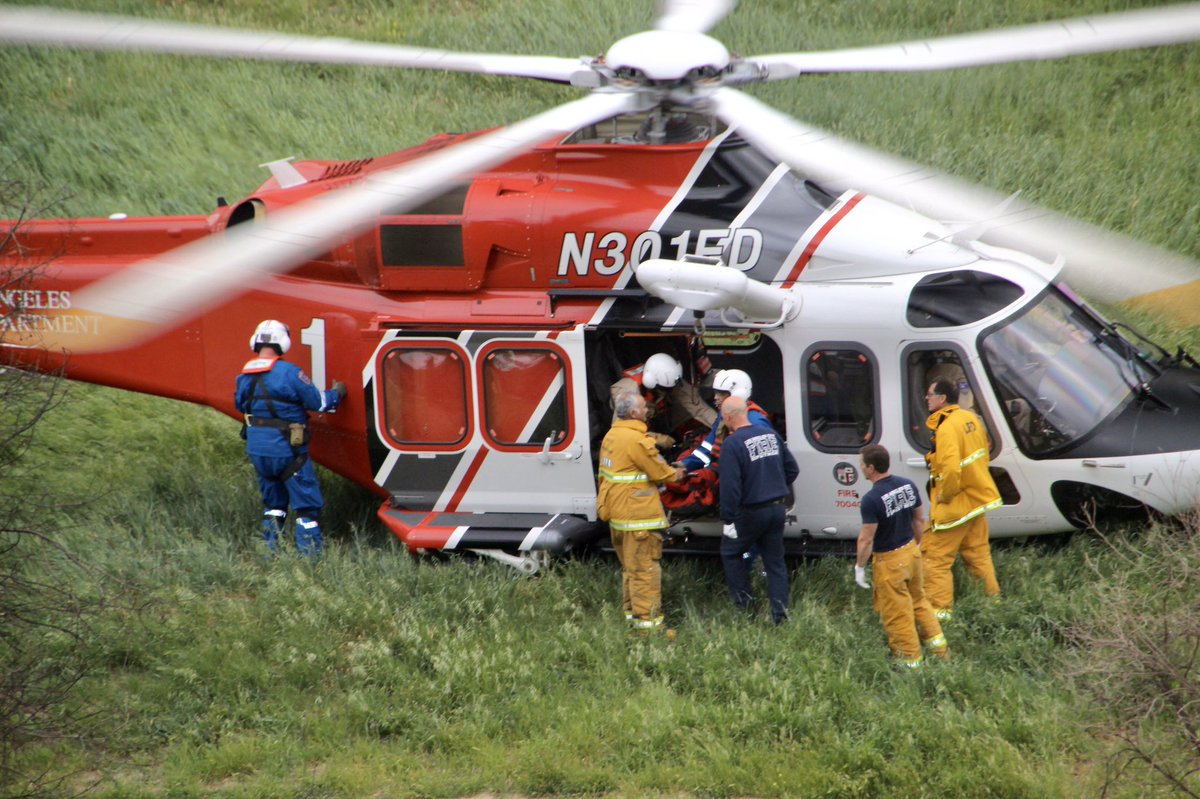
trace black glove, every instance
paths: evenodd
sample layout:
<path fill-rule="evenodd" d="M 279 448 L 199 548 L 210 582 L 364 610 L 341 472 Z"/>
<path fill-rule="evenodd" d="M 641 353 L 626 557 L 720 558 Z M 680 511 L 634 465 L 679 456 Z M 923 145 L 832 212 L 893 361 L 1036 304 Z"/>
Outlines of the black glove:
<path fill-rule="evenodd" d="M 338 396 L 339 405 L 342 400 L 344 400 L 347 394 L 347 388 L 343 381 L 334 380 L 330 389 Z"/>

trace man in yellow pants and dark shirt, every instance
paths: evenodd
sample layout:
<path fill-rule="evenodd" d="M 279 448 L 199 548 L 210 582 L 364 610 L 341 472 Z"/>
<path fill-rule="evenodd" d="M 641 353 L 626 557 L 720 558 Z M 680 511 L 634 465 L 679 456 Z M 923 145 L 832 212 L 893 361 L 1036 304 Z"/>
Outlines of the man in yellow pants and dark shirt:
<path fill-rule="evenodd" d="M 662 627 L 661 573 L 662 531 L 668 524 L 659 495 L 658 483 L 680 481 L 684 475 L 683 469 L 669 466 L 659 453 L 654 440 L 647 433 L 645 399 L 638 393 L 624 392 L 614 398 L 614 409 L 617 419 L 604 438 L 600 450 L 597 510 L 600 520 L 609 522 L 613 546 L 622 568 L 623 605 L 626 616 L 638 632 L 647 633 Z"/>
<path fill-rule="evenodd" d="M 922 663 L 922 642 L 937 656 L 947 660 L 949 650 L 939 622 L 924 593 L 924 575 L 920 548 L 924 525 L 919 489 L 911 480 L 889 474 L 890 456 L 886 448 L 879 445 L 869 445 L 860 450 L 860 467 L 864 475 L 874 485 L 861 501 L 862 526 L 857 542 L 856 583 L 863 588 L 870 588 L 865 575 L 866 563 L 870 558 L 874 583 L 874 606 L 881 618 L 891 650 L 901 665 L 914 669 Z"/>
<path fill-rule="evenodd" d="M 982 422 L 972 413 L 958 406 L 958 387 L 948 380 L 938 380 L 929 386 L 925 399 L 930 415 L 926 423 L 933 435 L 933 449 L 926 457 L 930 470 L 931 526 L 921 545 L 925 566 L 925 593 L 939 619 L 950 619 L 954 597 L 952 569 L 956 556 L 961 555 L 968 573 L 982 581 L 985 593 L 992 597 L 1000 593 L 990 551 L 987 512 L 1004 504 L 989 471 L 988 438 Z"/>

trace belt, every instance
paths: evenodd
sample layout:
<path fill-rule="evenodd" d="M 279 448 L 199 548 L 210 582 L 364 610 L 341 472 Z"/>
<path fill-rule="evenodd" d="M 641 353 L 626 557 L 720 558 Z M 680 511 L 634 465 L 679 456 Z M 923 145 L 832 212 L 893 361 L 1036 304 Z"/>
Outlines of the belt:
<path fill-rule="evenodd" d="M 292 423 L 285 420 L 272 417 L 259 417 L 247 415 L 245 418 L 246 424 L 251 427 L 268 427 L 281 430 L 287 430 Z"/>
<path fill-rule="evenodd" d="M 741 505 L 743 510 L 756 510 L 775 505 L 786 505 L 786 496 L 772 500 L 759 503 Z"/>

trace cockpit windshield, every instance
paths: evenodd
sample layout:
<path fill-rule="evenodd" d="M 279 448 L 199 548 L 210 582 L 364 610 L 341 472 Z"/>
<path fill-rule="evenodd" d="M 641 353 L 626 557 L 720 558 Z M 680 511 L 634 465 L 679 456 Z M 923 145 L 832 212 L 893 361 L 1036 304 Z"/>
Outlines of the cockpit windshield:
<path fill-rule="evenodd" d="M 1007 419 L 1023 452 L 1034 456 L 1047 455 L 1080 440 L 1134 395 L 1135 391 L 1150 375 L 1150 368 L 1131 345 L 1115 333 L 1114 329 L 1060 292 L 1051 290 L 1039 301 L 1009 323 L 983 336 L 980 350 Z"/>

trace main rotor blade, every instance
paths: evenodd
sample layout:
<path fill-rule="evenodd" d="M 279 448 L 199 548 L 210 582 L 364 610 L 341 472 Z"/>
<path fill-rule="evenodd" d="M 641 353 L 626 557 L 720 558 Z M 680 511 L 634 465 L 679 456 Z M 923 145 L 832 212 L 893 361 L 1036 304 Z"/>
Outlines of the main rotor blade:
<path fill-rule="evenodd" d="M 899 71 L 927 71 L 1031 60 L 1055 59 L 1074 55 L 1189 42 L 1200 39 L 1200 2 L 1058 21 L 998 30 L 878 46 L 828 51 L 773 54 L 749 57 L 745 60 L 766 68 L 766 81 L 789 78 L 808 73 Z"/>
<path fill-rule="evenodd" d="M 725 18 L 736 7 L 737 0 L 663 0 L 660 5 L 659 13 L 654 25 L 656 30 L 687 33 L 705 33 Z"/>
<path fill-rule="evenodd" d="M 338 39 L 249 31 L 128 17 L 86 14 L 47 8 L 0 6 L 0 42 L 49 45 L 73 48 L 147 52 L 297 62 L 390 66 L 528 77 L 569 84 L 572 75 L 588 68 L 578 59 L 536 56 L 467 53 Z"/>
<path fill-rule="evenodd" d="M 837 138 L 830 133 L 804 125 L 737 90 L 724 88 L 713 94 L 714 111 L 745 138 L 807 177 L 836 186 L 856 188 L 938 220 L 990 222 L 981 241 L 1018 250 L 1052 262 L 1060 254 L 1065 260 L 1064 277 L 1093 300 L 1124 301 L 1155 294 L 1185 293 L 1200 308 L 1200 263 L 1182 257 L 940 173 L 932 169 Z"/>
<path fill-rule="evenodd" d="M 329 249 L 334 244 L 379 224 L 380 213 L 400 213 L 436 195 L 454 182 L 506 162 L 522 152 L 550 138 L 626 112 L 642 110 L 643 101 L 631 93 L 597 93 L 390 170 L 368 175 L 362 181 L 268 215 L 264 220 L 242 224 L 164 254 L 140 261 L 109 277 L 74 293 L 71 310 L 65 315 L 100 317 L 102 334 L 95 337 L 66 336 L 6 342 L 81 352 L 120 349 L 152 335 L 158 328 L 189 319 L 254 286 L 259 277 L 285 271 Z"/>

